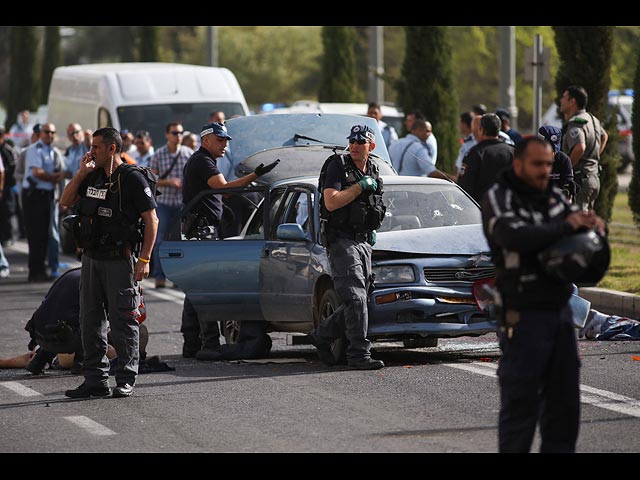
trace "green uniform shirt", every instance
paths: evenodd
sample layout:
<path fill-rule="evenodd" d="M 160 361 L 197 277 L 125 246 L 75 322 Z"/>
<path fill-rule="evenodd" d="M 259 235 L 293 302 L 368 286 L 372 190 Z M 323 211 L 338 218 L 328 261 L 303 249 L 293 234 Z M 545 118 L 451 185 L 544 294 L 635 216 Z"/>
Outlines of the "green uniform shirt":
<path fill-rule="evenodd" d="M 562 145 L 562 150 L 569 156 L 571 151 L 577 144 L 584 143 L 586 147 L 585 153 L 578 163 L 574 168 L 575 172 L 592 173 L 598 173 L 598 165 L 600 158 L 601 138 L 603 130 L 602 126 L 599 120 L 585 110 L 581 110 L 574 116 L 568 120 L 566 132 L 563 136 Z"/>

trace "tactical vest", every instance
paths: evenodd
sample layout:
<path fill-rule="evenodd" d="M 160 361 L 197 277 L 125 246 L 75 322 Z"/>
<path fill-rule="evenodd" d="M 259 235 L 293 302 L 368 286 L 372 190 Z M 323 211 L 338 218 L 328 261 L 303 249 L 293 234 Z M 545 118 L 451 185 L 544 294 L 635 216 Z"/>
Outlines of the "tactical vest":
<path fill-rule="evenodd" d="M 386 210 L 382 197 L 383 190 L 378 167 L 370 158 L 367 164 L 367 175 L 376 180 L 378 187 L 375 192 L 363 192 L 351 203 L 331 212 L 324 207 L 324 200 L 321 195 L 321 217 L 326 217 L 328 231 L 339 231 L 347 233 L 367 233 L 380 227 L 384 218 Z M 357 183 L 365 176 L 354 164 L 350 156 L 346 159 L 344 155 L 335 155 L 331 157 L 341 165 L 344 174 L 343 189 L 348 188 Z M 325 185 L 320 185 L 322 195 Z"/>
<path fill-rule="evenodd" d="M 79 221 L 74 231 L 79 246 L 86 249 L 102 251 L 119 249 L 127 245 L 134 249 L 142 240 L 143 227 L 139 218 L 132 220 L 126 216 L 123 210 L 122 198 L 123 178 L 129 173 L 126 169 L 132 168 L 124 164 L 119 167 L 118 175 L 111 182 L 101 177 L 101 171 L 91 172 L 87 177 L 88 185 L 85 196 L 79 201 Z"/>

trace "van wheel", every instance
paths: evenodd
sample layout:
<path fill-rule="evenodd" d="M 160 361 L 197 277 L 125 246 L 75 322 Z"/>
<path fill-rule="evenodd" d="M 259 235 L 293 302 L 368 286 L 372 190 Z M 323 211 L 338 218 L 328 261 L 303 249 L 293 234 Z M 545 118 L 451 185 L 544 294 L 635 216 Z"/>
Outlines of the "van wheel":
<path fill-rule="evenodd" d="M 319 309 L 320 317 L 320 321 L 324 320 L 334 313 L 338 308 L 340 304 L 340 300 L 335 292 L 332 288 L 328 288 L 324 293 L 321 299 Z M 332 341 L 330 345 L 331 352 L 337 365 L 345 365 L 347 362 L 346 356 L 347 344 L 347 340 L 344 335 Z"/>
<path fill-rule="evenodd" d="M 427 338 L 420 337 L 418 338 L 407 338 L 403 339 L 403 344 L 405 348 L 429 348 L 438 346 L 438 338 L 429 337 Z"/>

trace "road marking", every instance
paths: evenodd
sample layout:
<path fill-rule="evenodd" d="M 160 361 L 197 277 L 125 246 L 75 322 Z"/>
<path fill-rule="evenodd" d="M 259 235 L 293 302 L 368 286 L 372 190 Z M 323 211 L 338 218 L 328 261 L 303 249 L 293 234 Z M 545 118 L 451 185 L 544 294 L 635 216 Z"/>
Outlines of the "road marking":
<path fill-rule="evenodd" d="M 109 435 L 116 435 L 116 432 L 111 430 L 97 422 L 85 416 L 69 416 L 65 417 L 62 417 L 79 427 L 94 435 L 106 436 Z"/>
<path fill-rule="evenodd" d="M 640 400 L 636 399 L 612 392 L 582 384 L 580 385 L 581 397 L 581 402 L 587 404 L 615 412 L 624 414 L 635 417 L 640 418 Z M 446 363 L 442 365 L 490 377 L 496 377 L 496 372 L 499 365 L 492 363 L 477 362 L 467 363 L 462 363 L 458 364 Z"/>
<path fill-rule="evenodd" d="M 179 305 L 183 305 L 185 296 L 183 292 L 176 292 L 178 291 L 170 292 L 158 292 L 154 290 L 151 291 L 147 290 L 143 290 L 144 297 L 149 298 L 157 298 L 163 300 L 169 301 L 175 303 Z"/>
<path fill-rule="evenodd" d="M 0 384 L 10 390 L 22 396 L 27 397 L 39 396 L 43 395 L 36 391 L 17 382 L 11 381 L 1 382 Z"/>

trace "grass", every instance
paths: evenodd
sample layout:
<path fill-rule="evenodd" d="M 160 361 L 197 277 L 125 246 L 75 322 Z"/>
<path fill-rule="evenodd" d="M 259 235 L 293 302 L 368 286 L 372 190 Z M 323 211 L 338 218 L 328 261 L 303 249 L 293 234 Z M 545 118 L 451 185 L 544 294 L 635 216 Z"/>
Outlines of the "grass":
<path fill-rule="evenodd" d="M 609 238 L 612 254 L 610 268 L 606 275 L 598 285 L 599 287 L 622 291 L 636 294 L 640 294 L 640 232 L 633 222 L 632 213 L 628 205 L 628 194 L 620 191 L 616 196 L 612 213 L 612 221 L 609 227 L 610 232 Z"/>

